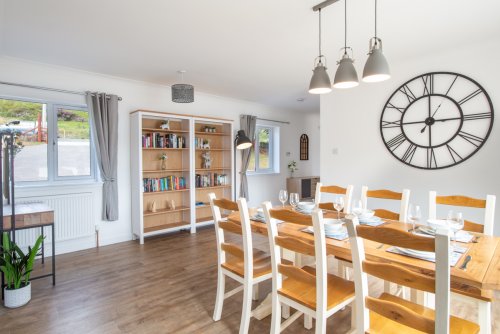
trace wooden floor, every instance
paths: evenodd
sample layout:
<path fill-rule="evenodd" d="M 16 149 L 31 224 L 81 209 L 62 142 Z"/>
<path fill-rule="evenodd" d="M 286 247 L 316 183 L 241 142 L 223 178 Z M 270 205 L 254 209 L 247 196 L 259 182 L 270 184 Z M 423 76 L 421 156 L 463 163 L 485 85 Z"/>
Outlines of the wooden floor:
<path fill-rule="evenodd" d="M 52 288 L 50 278 L 33 282 L 32 300 L 27 306 L 11 311 L 0 306 L 0 333 L 68 333 L 72 334 L 95 333 L 237 333 L 239 328 L 242 293 L 225 300 L 221 321 L 215 323 L 212 319 L 216 288 L 216 254 L 213 227 L 208 227 L 192 235 L 186 232 L 148 239 L 142 246 L 135 242 L 130 242 L 57 256 L 57 286 Z M 343 333 L 350 328 L 350 308 L 345 309 L 329 320 L 327 333 Z M 475 321 L 476 310 L 468 304 L 453 304 L 453 314 Z M 250 333 L 269 333 L 270 316 L 262 321 L 252 319 Z M 284 333 L 314 333 L 303 329 L 301 318 L 290 326 Z M 500 308 L 497 302 L 493 310 L 496 332 L 500 334 Z M 262 300 L 271 289 L 270 283 L 265 283 L 259 292 Z M 377 289 L 381 288 L 380 283 L 370 282 Z M 45 265 L 50 266 L 50 261 Z"/>

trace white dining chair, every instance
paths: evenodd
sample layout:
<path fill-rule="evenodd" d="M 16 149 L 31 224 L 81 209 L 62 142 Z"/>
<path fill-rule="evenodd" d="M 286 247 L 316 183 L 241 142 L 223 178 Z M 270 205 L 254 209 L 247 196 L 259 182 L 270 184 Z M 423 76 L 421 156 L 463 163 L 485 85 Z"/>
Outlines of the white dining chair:
<path fill-rule="evenodd" d="M 401 221 L 402 222 L 407 222 L 407 217 L 410 198 L 410 190 L 404 189 L 401 193 L 390 190 L 383 189 L 379 190 L 369 190 L 367 186 L 362 187 L 361 199 L 364 210 L 368 208 L 368 198 L 372 198 L 392 200 L 396 200 L 400 201 L 400 207 L 399 212 L 395 212 L 385 209 L 372 209 L 375 211 L 375 215 L 382 218 Z"/>
<path fill-rule="evenodd" d="M 322 211 L 317 209 L 313 211 L 312 217 L 286 209 L 271 209 L 271 203 L 266 201 L 263 205 L 268 231 L 268 236 L 271 249 L 273 283 L 272 294 L 272 316 L 270 333 L 274 334 L 279 333 L 303 314 L 316 319 L 315 328 L 315 334 L 326 333 L 326 320 L 335 313 L 354 301 L 354 283 L 345 279 L 327 273 L 327 265 L 326 242 Z M 314 243 L 308 243 L 294 237 L 279 235 L 277 221 L 284 221 L 291 223 L 313 228 L 314 236 Z M 295 265 L 282 263 L 281 256 L 282 248 L 306 255 L 315 257 L 315 267 L 300 267 Z M 282 304 L 298 310 L 281 324 L 281 308 Z"/>
<path fill-rule="evenodd" d="M 464 223 L 464 230 L 472 232 L 484 233 L 489 236 L 493 235 L 494 227 L 494 219 L 496 196 L 487 194 L 486 199 L 478 199 L 460 195 L 444 196 L 438 196 L 436 191 L 429 191 L 429 219 L 437 219 L 437 205 L 443 205 L 457 207 L 475 208 L 484 210 L 484 219 L 482 224 L 477 223 L 466 220 Z M 456 300 L 460 300 L 476 304 L 478 311 L 478 321 L 481 328 L 480 334 L 490 334 L 492 325 L 492 303 L 494 299 L 493 291 L 489 290 L 483 290 L 476 288 L 452 284 L 452 297 Z"/>
<path fill-rule="evenodd" d="M 252 304 L 252 299 L 258 300 L 258 283 L 272 278 L 270 256 L 264 252 L 253 249 L 252 236 L 249 214 L 246 200 L 242 197 L 235 202 L 225 199 L 216 199 L 215 193 L 209 193 L 209 199 L 215 225 L 218 261 L 218 278 L 216 300 L 213 317 L 214 321 L 218 321 L 221 317 L 224 299 L 230 297 L 243 290 L 243 305 L 239 333 L 244 334 L 248 333 L 252 312 L 251 308 Z M 229 211 L 239 211 L 241 225 L 222 218 L 221 209 Z M 233 243 L 226 242 L 224 232 L 229 232 L 242 236 L 242 248 Z M 241 285 L 231 291 L 225 292 L 225 277 L 231 278 L 241 284 Z"/>
<path fill-rule="evenodd" d="M 349 185 L 345 188 L 339 186 L 333 185 L 326 186 L 321 183 L 317 183 L 316 187 L 315 200 L 316 208 L 330 210 L 335 210 L 332 202 L 321 202 L 322 198 L 322 193 L 341 195 L 344 195 L 344 207 L 342 211 L 345 213 L 350 213 L 352 202 L 353 189 L 354 189 L 353 185 Z"/>
<path fill-rule="evenodd" d="M 358 333 L 379 333 L 390 334 L 413 333 L 432 333 L 447 334 L 451 333 L 470 334 L 479 333 L 479 326 L 472 322 L 450 315 L 450 240 L 448 230 L 439 230 L 436 234 L 436 238 L 428 238 L 416 235 L 403 230 L 382 226 L 377 227 L 361 226 L 355 216 L 349 215 L 346 219 L 352 253 L 356 298 L 356 329 Z M 435 252 L 435 277 L 423 275 L 392 263 L 366 260 L 364 240 L 409 249 L 414 251 Z M 385 292 L 378 297 L 370 297 L 367 274 L 408 287 L 436 294 L 436 306 L 434 310 Z"/>

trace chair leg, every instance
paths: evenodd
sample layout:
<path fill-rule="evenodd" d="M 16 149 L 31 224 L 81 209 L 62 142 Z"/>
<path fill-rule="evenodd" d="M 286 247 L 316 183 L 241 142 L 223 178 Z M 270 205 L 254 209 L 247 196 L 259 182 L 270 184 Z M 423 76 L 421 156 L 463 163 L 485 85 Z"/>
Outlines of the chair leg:
<path fill-rule="evenodd" d="M 225 276 L 219 268 L 218 273 L 218 277 L 217 290 L 215 306 L 213 317 L 214 322 L 215 321 L 219 321 L 220 320 L 223 306 L 225 290 Z"/>
<path fill-rule="evenodd" d="M 270 333 L 272 334 L 276 334 L 280 333 L 281 329 L 281 307 L 277 294 L 273 293 L 272 302 L 272 309 L 271 328 Z M 285 307 L 285 305 L 282 306 Z M 289 307 L 288 310 L 289 312 Z"/>
<path fill-rule="evenodd" d="M 480 334 L 491 334 L 491 324 L 492 326 L 491 320 L 492 322 L 491 313 L 491 302 L 481 301 L 477 301 L 478 309 L 478 323 L 480 327 Z"/>
<path fill-rule="evenodd" d="M 346 268 L 343 262 L 344 261 L 338 260 L 338 268 L 337 273 L 339 277 L 346 279 Z"/>
<path fill-rule="evenodd" d="M 324 314 L 321 314 L 321 316 L 318 316 L 318 313 L 316 317 L 316 322 L 315 326 L 316 326 L 315 330 L 315 334 L 325 334 L 326 332 L 326 320 L 327 320 L 324 316 Z"/>
<path fill-rule="evenodd" d="M 286 305 L 282 305 L 282 316 L 284 319 L 288 319 L 290 316 L 290 306 Z"/>
<path fill-rule="evenodd" d="M 258 283 L 254 285 L 253 288 L 252 298 L 254 301 L 258 301 L 259 299 L 259 287 Z"/>
<path fill-rule="evenodd" d="M 253 284 L 249 281 L 245 281 L 244 291 L 243 296 L 243 303 L 241 320 L 240 325 L 240 329 L 239 333 L 242 334 L 246 334 L 248 333 L 251 315 L 252 300 L 252 296 Z"/>
<path fill-rule="evenodd" d="M 308 330 L 312 329 L 313 325 L 313 317 L 309 315 L 305 314 L 304 315 L 304 328 Z"/>

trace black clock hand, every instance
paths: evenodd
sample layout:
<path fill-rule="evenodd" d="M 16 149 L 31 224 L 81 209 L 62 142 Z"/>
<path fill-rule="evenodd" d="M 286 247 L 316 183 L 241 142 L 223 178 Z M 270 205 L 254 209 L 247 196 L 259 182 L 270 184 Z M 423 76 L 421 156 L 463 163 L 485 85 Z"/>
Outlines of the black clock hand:
<path fill-rule="evenodd" d="M 431 118 L 431 95 L 429 95 L 428 100 L 428 117 Z M 427 124 L 421 129 L 420 133 L 423 133 L 428 125 Z M 439 107 L 438 108 L 439 110 Z"/>
<path fill-rule="evenodd" d="M 435 122 L 444 122 L 450 120 L 459 120 L 462 118 L 460 117 L 455 117 L 453 118 L 439 119 L 435 119 Z"/>

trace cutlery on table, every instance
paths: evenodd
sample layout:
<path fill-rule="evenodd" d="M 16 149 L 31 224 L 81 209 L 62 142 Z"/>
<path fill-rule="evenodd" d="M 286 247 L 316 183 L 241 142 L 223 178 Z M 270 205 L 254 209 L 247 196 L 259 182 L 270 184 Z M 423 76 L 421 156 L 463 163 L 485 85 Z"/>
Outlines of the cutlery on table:
<path fill-rule="evenodd" d="M 464 261 L 460 267 L 461 270 L 466 270 L 466 268 L 472 257 L 469 255 L 467 255 Z"/>

